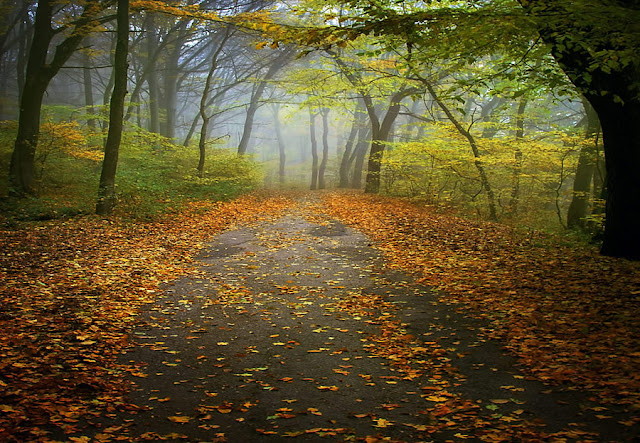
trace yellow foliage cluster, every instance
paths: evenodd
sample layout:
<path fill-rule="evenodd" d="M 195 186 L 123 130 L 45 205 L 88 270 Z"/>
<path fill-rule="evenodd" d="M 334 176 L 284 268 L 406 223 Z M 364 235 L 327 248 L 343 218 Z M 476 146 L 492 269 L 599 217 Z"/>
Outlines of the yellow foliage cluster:
<path fill-rule="evenodd" d="M 76 121 L 68 121 L 66 122 L 47 122 L 42 124 L 40 134 L 38 148 L 42 151 L 52 152 L 56 151 L 64 153 L 75 158 L 86 159 L 94 161 L 101 161 L 103 155 L 100 150 L 90 149 L 87 145 L 87 138 Z"/>
<path fill-rule="evenodd" d="M 483 205 L 481 184 L 476 165 L 478 160 L 485 170 L 500 205 L 506 207 L 511 199 L 516 175 L 519 182 L 520 204 L 523 210 L 527 207 L 534 211 L 538 211 L 558 199 L 563 206 L 571 196 L 570 179 L 575 170 L 580 150 L 585 143 L 593 143 L 593 140 L 559 131 L 550 131 L 538 138 L 517 139 L 512 136 L 485 138 L 479 136 L 475 138 L 480 155 L 478 159 L 474 157 L 467 139 L 458 132 L 450 123 L 426 124 L 423 139 L 407 142 L 391 143 L 383 160 L 382 184 L 387 193 L 417 197 L 436 203 L 449 202 L 462 207 Z"/>

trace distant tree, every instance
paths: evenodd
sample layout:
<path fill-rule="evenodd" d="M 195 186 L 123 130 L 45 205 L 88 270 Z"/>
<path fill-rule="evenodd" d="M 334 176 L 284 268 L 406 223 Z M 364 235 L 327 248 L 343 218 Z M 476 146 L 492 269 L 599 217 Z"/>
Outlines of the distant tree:
<path fill-rule="evenodd" d="M 322 146 L 323 144 L 322 157 L 319 165 L 318 172 L 318 189 L 325 189 L 326 187 L 325 174 L 328 161 L 329 147 L 328 140 L 329 128 L 328 117 L 330 109 L 325 107 L 320 110 L 320 114 L 322 118 L 323 125 L 322 138 Z"/>
<path fill-rule="evenodd" d="M 258 81 L 253 89 L 247 108 L 242 135 L 237 149 L 238 155 L 242 155 L 246 154 L 253 128 L 255 115 L 258 109 L 261 105 L 261 99 L 266 87 L 274 78 L 277 73 L 293 58 L 294 52 L 292 48 L 286 48 L 279 51 L 276 56 L 269 60 L 266 72 Z"/>
<path fill-rule="evenodd" d="M 311 147 L 312 161 L 312 170 L 311 179 L 310 190 L 314 190 L 318 189 L 318 153 L 316 133 L 316 124 L 315 120 L 318 115 L 309 107 L 309 122 Z"/>
<path fill-rule="evenodd" d="M 272 106 L 272 110 L 274 122 L 274 127 L 276 134 L 276 139 L 278 146 L 279 167 L 278 169 L 279 183 L 283 185 L 285 181 L 286 169 L 285 170 L 286 163 L 286 147 L 284 139 L 282 135 L 280 117 L 280 111 L 281 105 L 278 103 L 274 103 Z"/>

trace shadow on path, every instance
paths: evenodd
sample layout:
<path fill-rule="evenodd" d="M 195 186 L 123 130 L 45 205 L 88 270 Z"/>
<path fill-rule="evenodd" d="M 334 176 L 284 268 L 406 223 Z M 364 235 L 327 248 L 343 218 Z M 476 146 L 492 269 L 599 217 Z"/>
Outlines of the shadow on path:
<path fill-rule="evenodd" d="M 134 344 L 122 360 L 139 368 L 131 398 L 133 404 L 148 407 L 124 420 L 129 437 L 155 441 L 224 441 L 235 442 L 286 441 L 295 436 L 304 441 L 425 441 L 466 440 L 503 441 L 540 437 L 566 429 L 562 436 L 585 439 L 582 429 L 591 425 L 595 412 L 579 408 L 579 402 L 587 400 L 577 393 L 559 393 L 519 375 L 513 359 L 503 354 L 497 344 L 478 339 L 479 324 L 438 301 L 438 296 L 428 288 L 412 284 L 405 275 L 385 269 L 384 262 L 365 236 L 317 213 L 314 201 L 303 201 L 282 218 L 260 226 L 247 227 L 221 234 L 200 255 L 202 273 L 175 281 L 144 315 L 146 326 L 135 331 Z"/>

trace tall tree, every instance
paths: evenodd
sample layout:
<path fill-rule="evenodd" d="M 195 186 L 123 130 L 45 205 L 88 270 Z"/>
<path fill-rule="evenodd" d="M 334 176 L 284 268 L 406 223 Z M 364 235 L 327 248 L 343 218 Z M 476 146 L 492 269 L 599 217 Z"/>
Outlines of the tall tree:
<path fill-rule="evenodd" d="M 278 170 L 279 182 L 281 185 L 285 183 L 285 178 L 286 172 L 285 168 L 286 164 L 286 147 L 284 139 L 282 133 L 281 129 L 280 114 L 280 107 L 281 107 L 279 103 L 274 103 L 272 106 L 272 110 L 274 122 L 274 127 L 276 134 L 276 139 L 278 146 L 279 167 Z"/>
<path fill-rule="evenodd" d="M 339 188 L 345 188 L 349 187 L 349 172 L 355 156 L 357 136 L 366 118 L 364 105 L 362 100 L 358 100 L 353 119 L 350 132 L 347 138 L 343 155 L 340 165 L 339 176 Z"/>
<path fill-rule="evenodd" d="M 208 112 L 209 96 L 212 84 L 213 77 L 217 70 L 220 56 L 226 43 L 232 34 L 232 27 L 225 27 L 221 32 L 218 38 L 214 38 L 216 46 L 211 56 L 211 62 L 200 101 L 200 106 L 199 110 L 202 121 L 199 143 L 199 162 L 197 168 L 198 173 L 201 177 L 204 172 L 206 152 L 206 145 L 208 134 L 208 128 L 212 115 Z"/>
<path fill-rule="evenodd" d="M 343 74 L 349 81 L 360 95 L 365 107 L 371 126 L 371 145 L 369 153 L 365 190 L 366 193 L 379 193 L 381 167 L 386 143 L 390 135 L 395 120 L 399 114 L 402 100 L 412 94 L 419 92 L 417 88 L 408 85 L 403 81 L 395 93 L 390 96 L 386 112 L 381 122 L 372 96 L 368 90 L 368 86 L 358 69 L 349 66 L 338 53 L 330 49 L 324 49 L 333 58 Z"/>
<path fill-rule="evenodd" d="M 567 214 L 567 226 L 569 229 L 586 231 L 588 226 L 587 219 L 591 194 L 591 187 L 596 165 L 596 152 L 600 127 L 597 115 L 591 105 L 584 99 L 583 104 L 585 111 L 585 142 L 581 148 L 575 175 L 573 187 L 573 196 Z"/>
<path fill-rule="evenodd" d="M 325 107 L 320 110 L 321 115 L 323 124 L 322 141 L 323 145 L 322 156 L 318 170 L 318 189 L 326 189 L 325 173 L 328 160 L 329 149 L 328 138 L 329 130 L 328 117 L 330 109 Z"/>
<path fill-rule="evenodd" d="M 640 5 L 638 1 L 607 0 L 591 1 L 544 0 L 537 1 L 519 0 L 526 12 L 532 17 L 541 36 L 551 47 L 551 53 L 570 79 L 584 95 L 596 111 L 601 124 L 607 171 L 607 195 L 605 228 L 601 252 L 606 255 L 640 260 L 640 173 L 640 67 L 640 54 L 637 50 L 640 45 Z"/>
<path fill-rule="evenodd" d="M 116 204 L 115 182 L 120 145 L 123 129 L 124 103 L 127 90 L 127 84 L 129 29 L 129 0 L 117 0 L 117 23 L 116 46 L 114 68 L 114 86 L 110 103 L 109 126 L 97 197 L 96 213 L 100 215 L 109 215 Z"/>
<path fill-rule="evenodd" d="M 243 132 L 237 149 L 238 155 L 242 155 L 246 154 L 253 128 L 255 115 L 261 104 L 262 96 L 269 82 L 273 79 L 280 69 L 284 67 L 291 58 L 293 54 L 293 50 L 289 49 L 285 49 L 280 51 L 278 55 L 269 62 L 268 68 L 265 74 L 258 82 L 253 90 L 248 104 L 243 128 Z"/>
<path fill-rule="evenodd" d="M 312 162 L 312 170 L 310 190 L 316 190 L 318 187 L 318 154 L 316 132 L 316 125 L 315 121 L 317 114 L 309 107 L 310 135 L 311 146 Z"/>
<path fill-rule="evenodd" d="M 66 29 L 66 27 L 51 28 L 55 6 L 58 2 L 51 0 L 43 0 L 38 2 L 34 27 L 33 41 L 29 53 L 25 77 L 25 86 L 22 95 L 19 116 L 18 131 L 11 159 L 9 175 L 10 191 L 13 195 L 22 196 L 35 193 L 35 157 L 40 127 L 40 117 L 43 98 L 49 83 L 70 57 L 84 37 L 100 23 L 96 19 L 105 6 L 100 0 L 88 0 L 85 4 L 81 16 L 71 24 L 71 31 L 56 47 L 52 58 L 48 60 L 49 47 L 54 37 Z"/>

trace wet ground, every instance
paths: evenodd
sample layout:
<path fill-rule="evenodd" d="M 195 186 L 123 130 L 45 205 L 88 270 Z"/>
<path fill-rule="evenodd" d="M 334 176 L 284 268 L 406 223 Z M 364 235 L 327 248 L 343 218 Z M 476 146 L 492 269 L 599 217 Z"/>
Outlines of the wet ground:
<path fill-rule="evenodd" d="M 146 325 L 135 331 L 135 344 L 122 359 L 139 367 L 130 401 L 147 408 L 124 418 L 128 436 L 154 441 L 227 441 L 231 442 L 322 441 L 461 441 L 482 438 L 486 441 L 554 433 L 564 429 L 570 441 L 589 437 L 581 431 L 601 428 L 607 439 L 632 440 L 630 436 L 611 431 L 589 407 L 587 394 L 558 391 L 520 375 L 514 359 L 502 352 L 499 344 L 481 339 L 479 321 L 458 313 L 455 307 L 442 303 L 432 289 L 414 284 L 406 275 L 386 269 L 383 259 L 365 236 L 316 212 L 317 201 L 303 201 L 283 217 L 272 222 L 222 233 L 200 255 L 201 273 L 175 281 L 144 315 Z"/>

